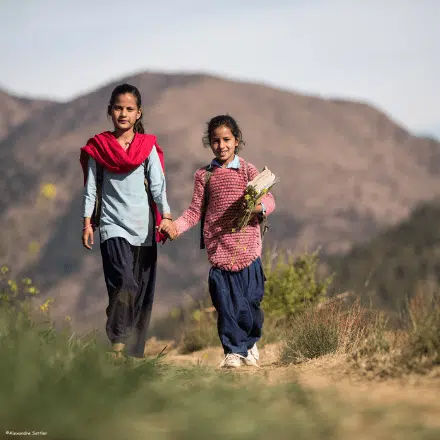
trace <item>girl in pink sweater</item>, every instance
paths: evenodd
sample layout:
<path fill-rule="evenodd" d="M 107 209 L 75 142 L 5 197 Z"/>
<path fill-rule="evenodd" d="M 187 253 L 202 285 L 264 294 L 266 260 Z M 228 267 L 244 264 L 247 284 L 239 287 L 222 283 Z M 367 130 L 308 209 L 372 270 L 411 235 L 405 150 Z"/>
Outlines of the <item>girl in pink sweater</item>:
<path fill-rule="evenodd" d="M 191 204 L 173 224 L 164 229 L 173 240 L 196 225 L 203 217 L 204 204 L 206 203 L 203 230 L 203 237 L 209 261 L 212 266 L 209 273 L 209 289 L 211 298 L 218 314 L 218 332 L 226 356 L 220 367 L 235 368 L 242 365 L 257 366 L 259 355 L 256 343 L 261 337 L 264 318 L 260 305 L 263 298 L 265 278 L 261 260 L 262 243 L 258 216 L 271 214 L 275 208 L 275 200 L 269 192 L 254 209 L 254 216 L 247 227 L 242 231 L 233 232 L 238 218 L 242 213 L 245 189 L 248 182 L 257 176 L 258 172 L 253 164 L 245 162 L 238 154 L 240 146 L 244 144 L 241 131 L 234 119 L 227 115 L 220 115 L 213 118 L 208 124 L 204 144 L 210 147 L 215 157 L 209 166 L 198 169 L 195 174 L 194 189 Z M 211 173 L 206 186 L 206 172 Z M 205 203 L 205 191 L 208 191 L 209 197 Z"/>

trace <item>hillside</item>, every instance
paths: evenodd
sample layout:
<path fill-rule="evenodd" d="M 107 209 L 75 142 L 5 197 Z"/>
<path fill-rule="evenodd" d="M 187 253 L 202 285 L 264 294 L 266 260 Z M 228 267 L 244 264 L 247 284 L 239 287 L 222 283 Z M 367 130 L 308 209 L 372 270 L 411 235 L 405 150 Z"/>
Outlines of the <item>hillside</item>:
<path fill-rule="evenodd" d="M 50 101 L 28 99 L 11 96 L 11 95 L 0 89 L 0 140 L 6 137 L 11 130 L 18 126 L 29 118 L 34 116 L 38 112 L 49 105 Z"/>
<path fill-rule="evenodd" d="M 440 144 L 433 140 L 415 137 L 397 125 L 382 112 L 366 104 L 317 98 L 279 90 L 260 85 L 234 82 L 203 75 L 172 75 L 145 73 L 118 81 L 128 81 L 139 87 L 143 97 L 147 130 L 156 134 L 165 151 L 170 203 L 175 216 L 189 204 L 192 192 L 193 174 L 196 168 L 209 162 L 211 155 L 201 144 L 205 123 L 212 115 L 227 112 L 236 117 L 242 128 L 246 145 L 242 155 L 261 169 L 265 164 L 280 176 L 282 182 L 276 187 L 277 210 L 270 222 L 272 227 L 267 236 L 266 246 L 276 245 L 300 251 L 321 246 L 328 253 L 348 251 L 354 243 L 365 242 L 382 229 L 404 219 L 420 201 L 427 200 L 440 194 L 440 178 L 435 172 L 440 163 Z M 73 316 L 80 321 L 102 318 L 106 299 L 98 247 L 87 253 L 80 244 L 82 178 L 79 163 L 79 149 L 92 134 L 110 128 L 106 115 L 106 106 L 115 82 L 88 94 L 64 104 L 54 103 L 34 112 L 29 106 L 26 118 L 0 141 L 0 170 L 6 178 L 1 181 L 0 216 L 4 227 L 0 233 L 0 255 L 18 274 L 32 276 L 47 294 L 56 298 L 55 314 Z M 196 227 L 188 236 L 160 248 L 160 266 L 157 290 L 156 314 L 190 294 L 198 294 L 206 281 L 208 266 L 204 252 L 199 250 L 197 236 L 199 231 Z M 42 198 L 40 191 L 43 184 L 55 184 L 57 196 L 53 199 Z M 6 115 L 15 97 L 0 100 L 0 115 Z"/>
<path fill-rule="evenodd" d="M 342 257 L 334 257 L 329 260 L 330 267 L 337 273 L 334 285 L 336 290 L 353 290 L 361 294 L 367 302 L 372 298 L 374 305 L 394 311 L 400 309 L 406 299 L 414 295 L 421 281 L 431 282 L 435 287 L 440 281 L 440 199 L 429 203 L 424 203 L 417 207 L 408 219 L 382 232 L 368 243 L 354 246 L 350 252 Z"/>

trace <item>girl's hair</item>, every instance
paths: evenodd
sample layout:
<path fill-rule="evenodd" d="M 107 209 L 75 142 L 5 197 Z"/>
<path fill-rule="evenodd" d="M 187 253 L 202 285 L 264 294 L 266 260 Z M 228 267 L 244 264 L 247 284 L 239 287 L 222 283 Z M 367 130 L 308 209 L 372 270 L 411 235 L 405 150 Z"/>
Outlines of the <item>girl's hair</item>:
<path fill-rule="evenodd" d="M 240 147 L 245 145 L 242 136 L 242 132 L 234 118 L 228 115 L 219 115 L 212 118 L 207 124 L 207 129 L 202 140 L 204 147 L 210 147 L 213 134 L 214 130 L 222 126 L 229 128 L 234 137 L 238 140 L 238 144 L 235 150 L 235 153 L 239 153 Z"/>
<path fill-rule="evenodd" d="M 120 85 L 119 85 L 113 90 L 111 95 L 110 100 L 108 107 L 108 115 L 111 115 L 111 110 L 116 100 L 119 95 L 124 94 L 130 93 L 136 98 L 136 102 L 138 109 L 141 109 L 142 105 L 141 95 L 139 91 L 135 86 L 125 83 Z M 142 111 L 140 118 L 135 122 L 134 127 L 134 132 L 143 134 L 145 132 L 142 120 L 143 114 Z"/>

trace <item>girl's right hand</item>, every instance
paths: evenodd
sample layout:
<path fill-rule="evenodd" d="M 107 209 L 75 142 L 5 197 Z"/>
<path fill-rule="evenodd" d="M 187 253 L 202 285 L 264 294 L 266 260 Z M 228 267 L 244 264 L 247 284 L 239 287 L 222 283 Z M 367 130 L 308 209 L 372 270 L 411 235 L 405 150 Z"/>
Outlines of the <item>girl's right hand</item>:
<path fill-rule="evenodd" d="M 88 249 L 92 249 L 92 245 L 94 244 L 94 232 L 92 227 L 90 226 L 83 230 L 82 239 L 83 246 Z M 89 243 L 90 241 L 90 245 Z"/>

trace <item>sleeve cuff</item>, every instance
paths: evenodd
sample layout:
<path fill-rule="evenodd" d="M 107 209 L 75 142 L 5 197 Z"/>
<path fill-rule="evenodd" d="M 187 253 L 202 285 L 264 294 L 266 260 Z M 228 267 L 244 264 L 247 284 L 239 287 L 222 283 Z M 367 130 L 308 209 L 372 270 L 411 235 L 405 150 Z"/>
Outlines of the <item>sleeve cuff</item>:
<path fill-rule="evenodd" d="M 162 215 L 166 213 L 171 213 L 171 209 L 167 202 L 166 197 L 165 195 L 165 197 L 161 197 L 161 200 L 156 202 L 158 209 L 161 214 Z"/>

